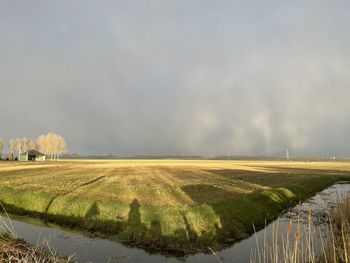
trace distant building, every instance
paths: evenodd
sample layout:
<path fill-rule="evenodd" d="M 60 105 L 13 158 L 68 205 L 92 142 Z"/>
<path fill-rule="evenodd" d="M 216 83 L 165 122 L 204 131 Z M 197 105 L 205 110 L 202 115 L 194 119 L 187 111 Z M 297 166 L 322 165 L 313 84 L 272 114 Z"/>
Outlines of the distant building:
<path fill-rule="evenodd" d="M 46 159 L 46 155 L 42 153 L 35 150 L 31 150 L 20 154 L 19 157 L 18 161 L 45 161 Z"/>

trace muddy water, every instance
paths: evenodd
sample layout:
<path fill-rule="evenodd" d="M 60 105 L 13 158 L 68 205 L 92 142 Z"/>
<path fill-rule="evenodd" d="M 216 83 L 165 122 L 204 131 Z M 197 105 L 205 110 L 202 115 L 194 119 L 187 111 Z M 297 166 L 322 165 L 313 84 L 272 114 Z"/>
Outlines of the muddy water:
<path fill-rule="evenodd" d="M 70 230 L 53 225 L 48 225 L 39 220 L 10 215 L 12 225 L 19 237 L 24 239 L 33 244 L 49 239 L 52 246 L 56 249 L 58 254 L 63 255 L 74 255 L 79 262 L 144 262 L 148 263 L 167 262 L 219 262 L 220 260 L 224 262 L 235 262 L 240 263 L 249 262 L 251 252 L 256 246 L 256 242 L 255 235 L 235 244 L 228 248 L 218 252 L 216 256 L 199 253 L 195 255 L 182 258 L 171 257 L 158 254 L 150 254 L 141 249 L 127 247 L 117 242 L 109 240 L 89 236 L 85 233 Z M 291 209 L 281 216 L 278 220 L 279 229 L 284 229 L 291 219 L 295 224 L 298 218 L 306 218 L 309 210 L 318 214 L 336 206 L 336 204 L 340 197 L 345 195 L 350 194 L 350 183 L 344 182 L 339 182 L 319 193 L 302 204 L 297 208 Z M 272 223 L 264 229 L 258 232 L 257 237 L 262 244 L 265 234 L 268 242 L 270 238 L 272 230 Z"/>

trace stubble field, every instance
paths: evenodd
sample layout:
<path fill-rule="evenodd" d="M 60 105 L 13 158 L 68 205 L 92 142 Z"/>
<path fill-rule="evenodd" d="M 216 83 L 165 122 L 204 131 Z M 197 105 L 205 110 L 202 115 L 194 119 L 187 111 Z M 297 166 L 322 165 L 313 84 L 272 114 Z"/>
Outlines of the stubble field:
<path fill-rule="evenodd" d="M 215 249 L 219 249 L 252 233 L 254 224 L 258 229 L 264 226 L 265 220 L 270 221 L 274 219 L 287 207 L 301 201 L 339 180 L 347 180 L 350 175 L 350 162 L 294 162 L 272 161 L 231 161 L 201 160 L 118 160 L 108 161 L 83 160 L 37 163 L 0 162 L 0 201 L 9 212 L 44 218 L 46 220 L 95 232 L 110 234 L 123 242 L 151 249 L 158 249 L 188 253 L 203 250 L 209 246 Z"/>

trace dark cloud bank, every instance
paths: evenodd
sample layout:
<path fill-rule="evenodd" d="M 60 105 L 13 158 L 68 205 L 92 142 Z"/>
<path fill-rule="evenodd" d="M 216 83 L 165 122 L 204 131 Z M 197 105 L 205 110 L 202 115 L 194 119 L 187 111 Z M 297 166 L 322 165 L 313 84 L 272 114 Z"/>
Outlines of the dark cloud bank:
<path fill-rule="evenodd" d="M 293 155 L 350 156 L 350 1 L 207 1 L 203 0 L 185 1 L 78 1 L 0 0 L 0 136 L 6 139 L 17 136 L 29 136 L 34 138 L 43 133 L 53 131 L 62 134 L 68 142 L 70 151 L 84 154 L 157 155 L 182 154 L 223 155 L 283 155 L 287 147 Z"/>

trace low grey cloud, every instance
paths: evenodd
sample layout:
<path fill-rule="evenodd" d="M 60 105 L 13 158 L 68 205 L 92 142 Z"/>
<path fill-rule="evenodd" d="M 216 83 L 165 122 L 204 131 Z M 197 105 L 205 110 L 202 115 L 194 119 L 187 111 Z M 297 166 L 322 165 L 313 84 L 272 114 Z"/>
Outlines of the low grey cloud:
<path fill-rule="evenodd" d="M 83 0 L 72 1 L 0 0 L 0 136 L 7 140 L 12 137 L 23 136 L 36 137 L 41 134 L 52 131 L 62 134 L 68 142 L 69 151 L 83 154 L 158 155 L 180 154 L 223 155 L 283 155 L 287 147 L 293 155 L 350 156 L 350 86 L 350 36 L 348 32 L 350 24 L 350 3 L 346 1 L 198 1 L 169 1 L 153 0 L 140 2 Z"/>

